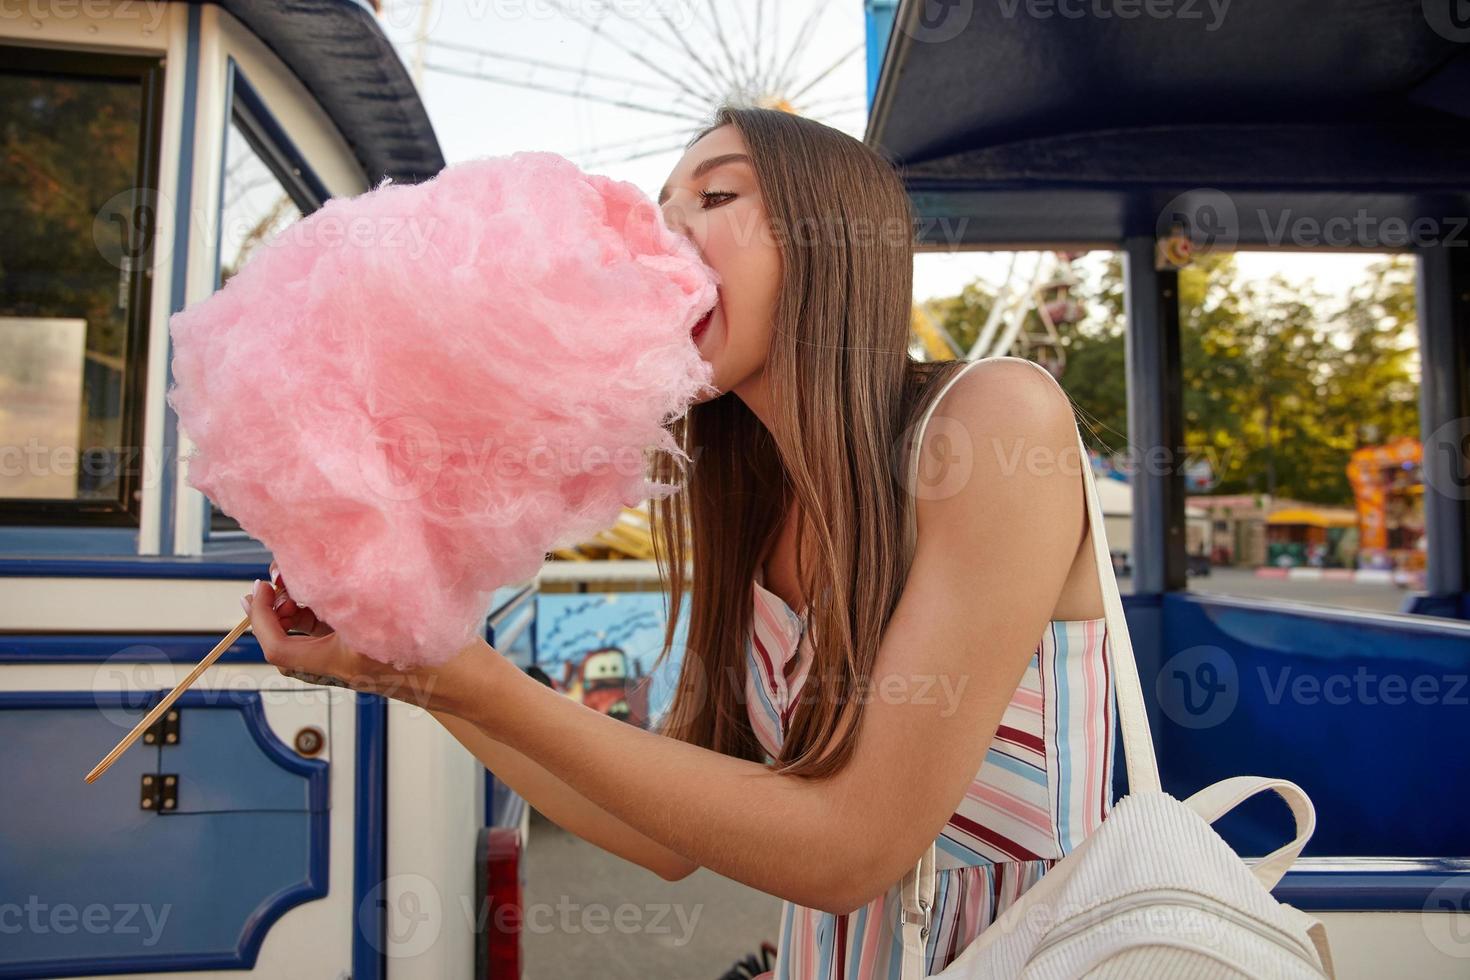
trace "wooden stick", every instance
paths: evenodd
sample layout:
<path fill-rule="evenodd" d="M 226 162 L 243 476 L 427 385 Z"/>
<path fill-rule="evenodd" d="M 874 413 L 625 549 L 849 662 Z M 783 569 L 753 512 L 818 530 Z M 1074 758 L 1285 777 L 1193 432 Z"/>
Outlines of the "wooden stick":
<path fill-rule="evenodd" d="M 193 669 L 163 700 L 145 715 L 137 724 L 84 778 L 86 783 L 90 784 L 111 767 L 124 751 L 138 739 L 220 656 L 250 628 L 250 618 L 248 613 Z"/>

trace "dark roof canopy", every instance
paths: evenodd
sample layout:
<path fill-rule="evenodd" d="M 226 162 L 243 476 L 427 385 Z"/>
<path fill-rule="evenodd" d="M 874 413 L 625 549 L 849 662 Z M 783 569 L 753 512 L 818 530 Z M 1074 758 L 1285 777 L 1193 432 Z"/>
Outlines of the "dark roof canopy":
<path fill-rule="evenodd" d="M 1453 233 L 1452 219 L 1465 215 L 1470 178 L 1470 26 L 1450 20 L 1450 0 L 960 0 L 902 0 L 876 87 L 866 140 L 899 165 L 925 218 L 967 218 L 962 224 L 928 230 L 931 241 L 958 234 L 957 243 L 1102 243 L 1155 232 L 1170 212 L 1207 202 L 1235 213 L 1228 231 L 1240 244 L 1395 248 L 1399 223 L 1430 218 L 1440 234 Z M 1337 218 L 1336 232 L 1323 233 L 1322 223 Z"/>
<path fill-rule="evenodd" d="M 382 30 L 371 7 L 359 0 L 210 0 L 239 20 L 286 64 L 334 122 L 354 154 L 370 186 L 390 175 L 395 182 L 412 183 L 430 178 L 444 168 L 444 160 L 425 107 L 405 67 Z"/>

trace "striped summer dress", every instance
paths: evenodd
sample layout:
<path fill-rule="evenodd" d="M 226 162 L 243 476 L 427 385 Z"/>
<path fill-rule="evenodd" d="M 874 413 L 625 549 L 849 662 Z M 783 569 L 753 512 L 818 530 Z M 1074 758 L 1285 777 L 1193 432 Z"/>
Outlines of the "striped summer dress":
<path fill-rule="evenodd" d="M 926 976 L 942 970 L 1003 911 L 1099 825 L 1110 810 L 1116 714 L 1111 647 L 1104 617 L 1088 620 L 1054 620 L 1049 622 L 1005 711 L 983 761 L 961 803 L 936 840 L 935 904 L 926 946 Z M 902 950 L 900 882 L 895 881 L 888 891 L 852 914 L 836 915 L 784 901 L 771 980 L 900 980 Z M 800 615 L 766 587 L 758 565 L 753 587 L 753 625 L 747 641 L 745 692 L 749 720 L 769 763 L 779 752 L 813 658 L 804 609 Z M 911 515 L 905 529 L 910 557 L 918 534 Z M 950 385 L 978 360 L 955 374 L 932 401 L 936 406 Z M 910 460 L 910 486 L 917 486 L 917 456 Z M 921 442 L 932 404 L 914 437 Z"/>

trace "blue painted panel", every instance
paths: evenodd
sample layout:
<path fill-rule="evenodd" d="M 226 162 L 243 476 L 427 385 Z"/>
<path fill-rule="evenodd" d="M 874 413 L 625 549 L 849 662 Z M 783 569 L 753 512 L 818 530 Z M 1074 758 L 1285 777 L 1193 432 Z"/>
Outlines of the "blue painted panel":
<path fill-rule="evenodd" d="M 536 662 L 536 614 L 538 606 L 539 590 L 533 587 L 517 593 L 513 601 L 502 601 L 500 592 L 495 595 L 496 613 L 488 620 L 486 638 L 488 643 L 518 666 L 524 667 Z M 511 787 L 497 779 L 487 768 L 484 772 L 484 821 L 487 826 L 517 826 L 526 803 Z M 527 613 L 532 617 L 525 623 Z"/>
<path fill-rule="evenodd" d="M 386 905 L 383 901 L 371 902 L 370 898 L 386 878 L 387 723 L 387 700 L 381 696 L 360 693 L 356 695 L 356 777 L 355 786 L 353 904 L 352 980 L 382 980 L 386 975 Z"/>
<path fill-rule="evenodd" d="M 227 558 L 222 556 L 205 557 L 191 556 L 69 557 L 50 555 L 0 557 L 0 576 L 18 577 L 29 576 L 63 577 L 204 579 L 239 579 L 268 578 L 271 556 L 268 551 L 257 550 Z"/>
<path fill-rule="evenodd" d="M 1470 755 L 1461 750 L 1470 711 L 1470 624 L 1402 618 L 1296 605 L 1168 593 L 1163 598 L 1163 665 L 1142 673 L 1147 694 L 1157 698 L 1161 711 L 1161 769 L 1165 789 L 1180 798 L 1218 779 L 1243 774 L 1281 776 L 1300 784 L 1317 809 L 1317 829 L 1304 854 L 1311 856 L 1407 856 L 1433 858 L 1470 856 Z M 1215 827 L 1243 854 L 1263 854 L 1289 837 L 1287 808 L 1268 793 L 1222 819 Z"/>
<path fill-rule="evenodd" d="M 138 551 L 138 531 L 131 528 L 101 528 L 46 526 L 0 527 L 0 554 L 136 555 Z"/>
<path fill-rule="evenodd" d="M 254 963 L 255 949 L 246 960 L 243 950 L 261 912 L 300 892 L 310 844 L 300 815 L 287 813 L 238 813 L 191 817 L 146 814 L 147 822 L 122 828 L 113 818 L 121 812 L 90 805 L 78 808 L 91 815 L 91 830 L 80 838 L 50 837 L 34 842 L 45 855 L 40 867 L 6 868 L 5 901 L 36 909 L 0 946 L 0 977 L 31 977 L 89 975 L 126 970 L 247 967 Z M 67 909 L 71 911 L 73 931 L 66 931 Z M 86 927 L 88 914 L 100 927 Z M 137 809 L 136 791 L 130 804 Z"/>
<path fill-rule="evenodd" d="M 1414 615 L 1429 616 L 1470 620 L 1470 592 L 1436 595 L 1432 594 L 1407 596 L 1402 607 L 1403 612 Z"/>
<path fill-rule="evenodd" d="M 197 663 L 219 642 L 220 636 L 215 634 L 121 634 L 0 634 L 0 663 L 97 663 L 111 661 L 130 664 L 146 663 Z M 225 650 L 217 663 L 262 663 L 265 659 L 253 634 L 246 634 Z"/>
<path fill-rule="evenodd" d="M 1388 910 L 1414 912 L 1470 909 L 1470 859 L 1443 858 L 1396 861 L 1393 869 L 1377 867 L 1376 862 L 1334 861 L 1332 870 L 1290 871 L 1271 893 L 1278 899 L 1300 909 L 1345 911 Z"/>
<path fill-rule="evenodd" d="M 885 52 L 893 26 L 898 0 L 864 0 L 865 16 L 866 67 L 867 73 L 867 105 L 871 107 L 880 75 Z"/>
<path fill-rule="evenodd" d="M 153 813 L 139 808 L 140 776 L 159 771 L 159 749 L 134 745 L 93 785 L 81 778 L 147 708 L 137 697 L 111 691 L 0 692 L 0 736 L 7 748 L 0 756 L 0 827 L 0 905 L 7 906 L 6 939 L 0 946 L 0 977 L 51 977 L 159 970 L 250 969 L 271 925 L 297 903 L 326 895 L 328 828 L 325 806 L 326 763 L 279 754 L 272 764 L 294 771 L 293 779 L 313 786 L 307 797 L 315 810 Z M 225 691 L 229 702 L 203 708 L 204 691 L 189 691 L 180 702 L 194 714 L 233 714 L 253 729 L 261 722 L 259 696 L 253 691 Z M 245 736 L 261 750 L 261 734 L 251 729 Z"/>
<path fill-rule="evenodd" d="M 304 760 L 281 742 L 267 726 L 259 704 L 259 695 L 249 692 L 190 689 L 176 703 L 180 716 L 180 743 L 159 750 L 159 771 L 180 775 L 179 802 L 175 814 L 244 810 L 308 811 L 326 809 L 324 781 L 316 788 L 306 776 L 327 764 L 317 760 Z M 313 800 L 313 788 L 322 790 Z"/>

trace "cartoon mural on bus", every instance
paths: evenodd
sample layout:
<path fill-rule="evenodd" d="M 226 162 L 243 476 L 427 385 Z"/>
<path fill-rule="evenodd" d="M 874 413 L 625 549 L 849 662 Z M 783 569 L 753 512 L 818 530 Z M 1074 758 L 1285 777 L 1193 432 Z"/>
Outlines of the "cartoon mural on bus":
<path fill-rule="evenodd" d="M 665 630 L 664 598 L 659 592 L 613 592 L 605 593 L 542 593 L 538 598 L 537 666 L 552 680 L 552 685 L 565 695 L 597 711 L 646 729 L 666 709 L 682 659 L 682 637 L 678 634 L 668 660 L 654 669 Z M 681 616 L 681 630 L 688 614 Z"/>

